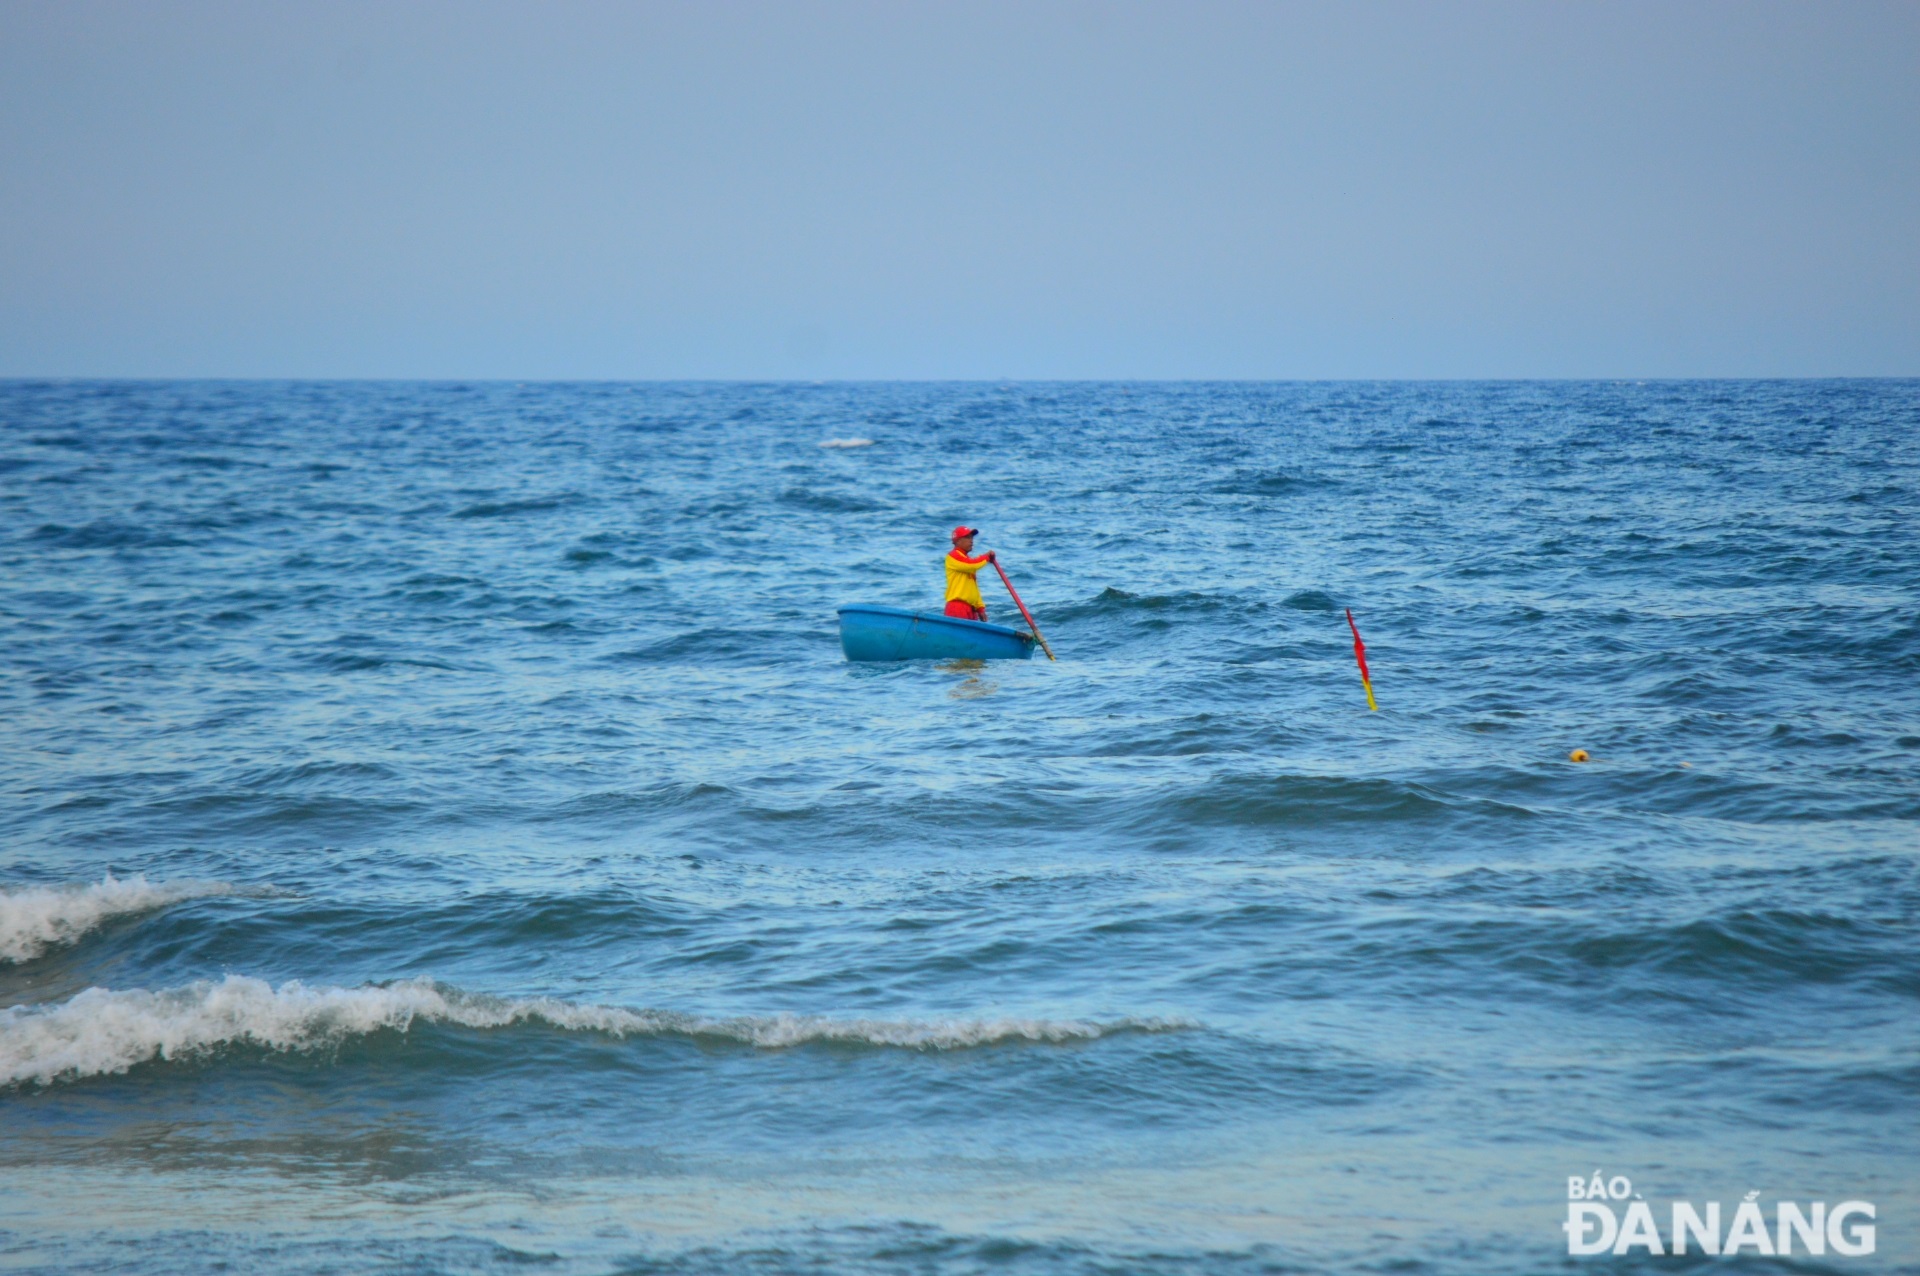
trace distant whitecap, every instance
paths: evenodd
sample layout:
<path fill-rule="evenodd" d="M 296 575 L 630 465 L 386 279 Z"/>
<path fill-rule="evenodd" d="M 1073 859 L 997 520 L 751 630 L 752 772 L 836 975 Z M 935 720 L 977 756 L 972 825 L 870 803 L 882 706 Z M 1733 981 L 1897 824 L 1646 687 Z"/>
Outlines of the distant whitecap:
<path fill-rule="evenodd" d="M 873 446 L 875 441 L 871 439 L 855 437 L 842 439 L 838 438 L 827 439 L 820 442 L 819 446 L 823 448 L 848 449 Z"/>
<path fill-rule="evenodd" d="M 142 875 L 120 880 L 109 874 L 99 883 L 78 886 L 21 888 L 0 891 L 0 963 L 18 963 L 35 959 L 54 947 L 71 943 L 103 923 L 121 916 L 157 910 L 185 900 L 232 894 L 235 888 L 223 882 L 148 883 Z"/>

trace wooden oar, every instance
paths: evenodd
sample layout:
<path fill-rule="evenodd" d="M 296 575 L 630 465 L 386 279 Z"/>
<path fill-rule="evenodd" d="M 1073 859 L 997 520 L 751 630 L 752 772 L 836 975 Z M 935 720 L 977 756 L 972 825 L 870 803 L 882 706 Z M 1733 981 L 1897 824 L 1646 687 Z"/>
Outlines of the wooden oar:
<path fill-rule="evenodd" d="M 1057 660 L 1026 607 L 1015 590 L 1005 572 L 995 557 L 994 564 L 996 569 L 1016 606 L 1028 624 L 1035 638 L 1039 643 L 1050 661 Z"/>

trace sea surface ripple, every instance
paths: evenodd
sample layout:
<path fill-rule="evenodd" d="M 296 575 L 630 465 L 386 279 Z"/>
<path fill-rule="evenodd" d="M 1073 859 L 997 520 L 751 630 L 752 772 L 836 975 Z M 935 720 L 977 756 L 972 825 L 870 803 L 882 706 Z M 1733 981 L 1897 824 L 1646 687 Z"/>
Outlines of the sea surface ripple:
<path fill-rule="evenodd" d="M 1880 1247 L 1845 1271 L 1920 1271 L 1920 385 L 1914 381 L 1272 384 L 432 384 L 0 381 L 0 1200 L 0 1268 L 27 1270 L 734 1272 L 1530 1272 L 1565 1269 L 1568 1177 L 1622 1173 L 1651 1198 L 1874 1200 Z M 981 525 L 1061 660 L 850 665 L 837 645 L 837 605 L 938 606 L 947 529 Z M 1381 711 L 1366 711 L 1344 611 L 1363 632 Z M 1728 1270 L 1833 1270 L 1737 1257 Z"/>

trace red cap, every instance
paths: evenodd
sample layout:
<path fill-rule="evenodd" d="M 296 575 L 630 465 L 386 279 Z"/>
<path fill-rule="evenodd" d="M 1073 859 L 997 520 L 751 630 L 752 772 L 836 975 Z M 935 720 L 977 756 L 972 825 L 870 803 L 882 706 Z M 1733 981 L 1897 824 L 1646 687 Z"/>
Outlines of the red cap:
<path fill-rule="evenodd" d="M 978 534 L 979 529 L 962 525 L 954 528 L 952 534 L 952 539 L 957 542 L 961 537 L 976 535 Z"/>

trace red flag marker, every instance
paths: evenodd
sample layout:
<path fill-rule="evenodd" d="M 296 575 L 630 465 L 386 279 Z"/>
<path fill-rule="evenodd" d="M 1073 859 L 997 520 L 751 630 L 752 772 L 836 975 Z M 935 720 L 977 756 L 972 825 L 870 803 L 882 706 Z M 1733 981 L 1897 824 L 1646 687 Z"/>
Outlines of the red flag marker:
<path fill-rule="evenodd" d="M 1364 646 L 1352 616 L 1351 609 L 1346 609 L 1346 618 L 1353 633 L 1355 655 L 1370 711 L 1377 711 L 1378 707 L 1371 686 L 1370 677 L 1366 661 Z"/>

